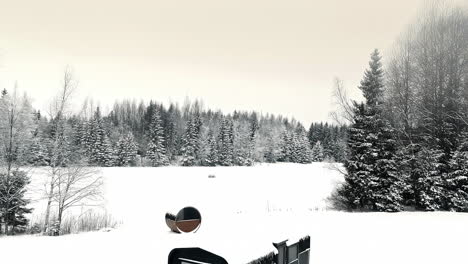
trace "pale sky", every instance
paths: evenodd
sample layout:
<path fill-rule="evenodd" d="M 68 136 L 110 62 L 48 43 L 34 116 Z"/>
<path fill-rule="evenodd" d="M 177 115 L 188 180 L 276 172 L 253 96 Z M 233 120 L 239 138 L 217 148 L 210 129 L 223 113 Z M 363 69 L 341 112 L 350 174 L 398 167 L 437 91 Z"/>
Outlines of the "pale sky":
<path fill-rule="evenodd" d="M 59 89 L 63 70 L 67 64 L 72 66 L 79 83 L 76 105 L 86 96 L 90 96 L 105 106 L 123 98 L 153 100 L 164 103 L 183 102 L 185 97 L 202 99 L 207 107 L 224 111 L 241 110 L 254 110 L 295 117 L 307 126 L 313 121 L 327 121 L 332 108 L 332 85 L 334 76 L 340 77 L 354 96 L 360 93 L 357 87 L 369 60 L 369 55 L 374 48 L 379 48 L 384 56 L 398 36 L 423 5 L 424 0 L 325 0 L 319 1 L 237 0 L 233 1 L 215 0 L 130 0 L 125 1 L 111 0 L 40 0 L 0 0 L 0 88 L 12 89 L 16 80 L 20 91 L 25 91 L 33 98 L 35 107 L 44 109 L 51 96 Z"/>

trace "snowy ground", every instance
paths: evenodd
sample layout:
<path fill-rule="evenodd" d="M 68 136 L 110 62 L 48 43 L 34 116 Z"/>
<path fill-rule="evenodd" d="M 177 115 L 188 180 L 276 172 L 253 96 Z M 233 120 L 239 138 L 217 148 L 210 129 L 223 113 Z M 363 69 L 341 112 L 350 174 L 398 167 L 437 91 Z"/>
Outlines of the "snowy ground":
<path fill-rule="evenodd" d="M 110 232 L 96 232 L 56 237 L 21 236 L 0 238 L 0 252 L 10 252 L 2 255 L 2 263 L 89 263 L 167 263 L 168 252 L 174 247 L 200 247 L 225 257 L 229 263 L 241 264 L 274 250 L 271 243 L 290 238 L 293 243 L 301 236 L 311 235 L 311 263 L 466 263 L 468 257 L 464 254 L 468 232 L 468 214 L 446 213 L 349 213 L 328 211 L 325 200 L 338 182 L 342 180 L 341 175 L 323 162 L 309 165 L 287 164 L 261 165 L 252 167 L 181 168 L 177 167 L 153 168 L 103 168 L 102 173 L 106 181 L 105 193 L 107 210 L 124 223 L 118 229 Z M 164 214 L 169 211 L 175 213 L 183 206 L 196 206 L 202 214 L 202 226 L 196 234 L 171 234 L 164 222 Z M 41 173 L 35 173 L 37 183 Z M 41 208 L 41 201 L 34 206 Z M 214 180 L 207 175 L 215 175 Z"/>

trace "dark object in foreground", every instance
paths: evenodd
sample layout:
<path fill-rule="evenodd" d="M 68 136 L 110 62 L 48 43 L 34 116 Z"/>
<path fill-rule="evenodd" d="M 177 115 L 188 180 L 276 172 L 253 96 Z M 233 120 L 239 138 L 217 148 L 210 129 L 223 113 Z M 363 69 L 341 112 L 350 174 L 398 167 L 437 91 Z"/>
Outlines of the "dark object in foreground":
<path fill-rule="evenodd" d="M 277 255 L 272 252 L 267 255 L 252 261 L 247 264 L 251 264 L 305 264 L 309 264 L 310 242 L 310 237 L 306 236 L 295 243 L 289 246 L 286 244 L 287 240 L 277 243 L 272 243 L 278 251 Z"/>
<path fill-rule="evenodd" d="M 167 226 L 169 227 L 171 231 L 176 233 L 180 233 L 181 232 L 177 229 L 176 222 L 176 216 L 170 213 L 166 213 L 165 218 Z"/>
<path fill-rule="evenodd" d="M 167 212 L 165 217 L 167 226 L 171 229 L 172 232 L 179 233 L 183 232 L 187 233 L 192 232 L 196 232 L 201 224 L 201 214 L 196 208 L 192 207 L 185 207 L 178 212 L 177 216 Z"/>
<path fill-rule="evenodd" d="M 168 264 L 197 264 L 201 263 L 208 264 L 228 264 L 228 262 L 223 258 L 219 256 L 207 251 L 200 248 L 177 248 L 172 250 L 169 254 L 168 260 Z"/>
<path fill-rule="evenodd" d="M 286 244 L 287 240 L 277 243 L 272 244 L 278 249 L 278 255 L 272 252 L 267 255 L 247 263 L 250 264 L 309 264 L 310 246 L 310 237 L 306 236 L 295 243 L 289 246 Z M 200 248 L 176 248 L 169 253 L 168 264 L 228 264 L 228 262 L 223 258 Z"/>

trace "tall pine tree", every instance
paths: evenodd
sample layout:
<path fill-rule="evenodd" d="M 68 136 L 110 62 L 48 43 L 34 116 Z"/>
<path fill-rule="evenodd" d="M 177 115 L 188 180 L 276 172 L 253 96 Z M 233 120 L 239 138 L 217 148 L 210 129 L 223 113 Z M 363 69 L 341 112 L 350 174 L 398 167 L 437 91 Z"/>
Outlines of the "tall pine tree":
<path fill-rule="evenodd" d="M 194 120 L 195 119 L 190 118 L 187 122 L 186 126 L 186 130 L 184 135 L 183 138 L 183 146 L 181 150 L 182 154 L 182 163 L 181 161 L 182 166 L 194 166 L 196 163 L 198 139 L 197 134 L 197 125 Z"/>
<path fill-rule="evenodd" d="M 151 122 L 150 122 L 148 135 L 149 141 L 146 157 L 150 160 L 152 166 L 164 166 L 170 164 L 166 154 L 166 150 L 164 142 L 164 133 L 161 119 L 160 114 L 158 109 L 155 109 L 151 117 Z"/>
<path fill-rule="evenodd" d="M 376 49 L 371 56 L 371 60 L 359 87 L 363 92 L 365 103 L 354 104 L 354 121 L 349 130 L 348 146 L 350 154 L 345 163 L 346 171 L 345 182 L 340 191 L 350 209 L 358 209 L 380 211 L 400 211 L 402 207 L 402 196 L 404 185 L 397 170 L 396 159 L 396 144 L 393 138 L 394 132 L 388 121 L 383 116 L 382 112 L 384 85 L 380 53 Z"/>
<path fill-rule="evenodd" d="M 221 123 L 220 132 L 218 142 L 219 164 L 223 166 L 232 166 L 234 159 L 234 135 L 233 122 L 231 118 L 224 118 Z"/>

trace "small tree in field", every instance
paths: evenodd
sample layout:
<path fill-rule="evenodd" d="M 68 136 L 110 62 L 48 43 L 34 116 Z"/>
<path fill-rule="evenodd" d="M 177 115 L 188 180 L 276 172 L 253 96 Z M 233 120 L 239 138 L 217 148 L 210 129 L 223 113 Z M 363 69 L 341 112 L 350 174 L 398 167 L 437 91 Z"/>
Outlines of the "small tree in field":
<path fill-rule="evenodd" d="M 80 164 L 78 165 L 72 165 L 65 168 L 57 175 L 56 188 L 54 196 L 54 200 L 58 205 L 57 223 L 59 230 L 54 232 L 60 233 L 60 228 L 63 218 L 64 212 L 70 208 L 76 206 L 92 205 L 94 203 L 99 202 L 102 193 L 101 189 L 103 182 L 102 178 L 95 169 Z"/>
<path fill-rule="evenodd" d="M 50 139 L 49 162 L 45 192 L 47 199 L 47 203 L 45 215 L 43 232 L 47 232 L 49 227 L 51 206 L 55 194 L 55 190 L 58 176 L 61 175 L 64 167 L 69 160 L 70 153 L 66 135 L 67 126 L 66 121 L 67 111 L 69 110 L 71 98 L 76 86 L 71 69 L 66 69 L 63 78 L 62 88 L 50 105 L 50 118 L 55 121 L 52 124 L 52 131 L 54 131 Z"/>

